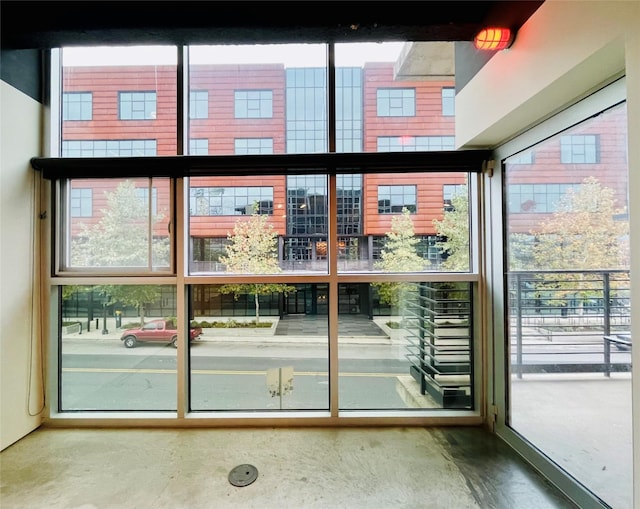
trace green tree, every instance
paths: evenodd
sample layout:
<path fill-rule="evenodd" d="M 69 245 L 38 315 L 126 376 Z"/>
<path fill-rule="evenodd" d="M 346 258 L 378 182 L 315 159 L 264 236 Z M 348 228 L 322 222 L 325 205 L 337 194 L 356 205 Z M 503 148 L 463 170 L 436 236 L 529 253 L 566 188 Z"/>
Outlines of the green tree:
<path fill-rule="evenodd" d="M 102 285 L 97 288 L 106 298 L 106 305 L 117 304 L 115 303 L 133 307 L 138 310 L 141 325 L 145 324 L 146 305 L 155 301 L 160 297 L 160 288 L 155 285 Z"/>
<path fill-rule="evenodd" d="M 72 240 L 71 253 L 72 265 L 76 267 L 116 268 L 163 266 L 169 266 L 169 240 L 167 236 L 156 238 L 151 237 L 153 226 L 159 224 L 165 217 L 161 214 L 150 214 L 149 202 L 137 193 L 135 185 L 132 181 L 126 180 L 119 184 L 115 191 L 105 192 L 107 205 L 101 212 L 99 221 L 93 225 L 83 225 L 80 234 Z M 105 305 L 119 303 L 137 308 L 140 314 L 141 323 L 144 324 L 145 305 L 156 300 L 161 293 L 156 285 L 102 285 L 95 288 L 105 296 Z"/>
<path fill-rule="evenodd" d="M 602 186 L 595 177 L 587 177 L 579 186 L 571 187 L 560 199 L 553 214 L 541 221 L 537 228 L 531 232 L 536 239 L 532 249 L 535 268 L 541 270 L 592 270 L 629 268 L 629 234 L 628 221 L 617 219 L 626 217 L 624 208 L 617 206 L 614 189 Z M 542 287 L 552 286 L 559 297 L 576 296 L 585 299 L 593 295 L 595 290 L 602 286 L 597 277 L 587 273 L 578 272 L 563 275 L 561 283 L 552 275 L 546 275 Z"/>
<path fill-rule="evenodd" d="M 451 207 L 444 211 L 443 220 L 433 220 L 434 226 L 439 237 L 443 239 L 436 244 L 447 257 L 442 264 L 442 269 L 450 271 L 469 271 L 469 205 L 467 187 L 466 185 L 458 189 L 451 199 Z"/>
<path fill-rule="evenodd" d="M 107 207 L 100 210 L 100 220 L 92 225 L 81 224 L 81 233 L 72 241 L 71 257 L 73 266 L 106 268 L 117 267 L 134 267 L 169 266 L 169 236 L 152 237 L 153 227 L 163 221 L 164 214 L 150 214 L 148 200 L 139 195 L 133 182 L 125 179 L 115 190 L 105 192 Z"/>
<path fill-rule="evenodd" d="M 278 259 L 277 240 L 277 234 L 272 225 L 268 223 L 268 215 L 260 214 L 254 210 L 253 214 L 246 218 L 241 218 L 235 223 L 233 232 L 228 235 L 230 243 L 225 247 L 226 255 L 220 257 L 220 261 L 225 264 L 227 272 L 237 274 L 276 274 L 281 272 Z M 275 293 L 287 294 L 295 291 L 295 286 L 279 283 L 234 283 L 221 285 L 220 292 L 224 294 L 233 294 L 236 300 L 242 294 L 253 295 L 255 303 L 255 312 L 256 324 L 260 321 L 259 304 L 259 296 Z"/>
<path fill-rule="evenodd" d="M 429 264 L 429 260 L 425 260 L 417 253 L 417 245 L 420 241 L 415 235 L 414 227 L 410 212 L 407 208 L 403 208 L 402 213 L 392 218 L 391 223 L 391 231 L 387 232 L 384 246 L 382 249 L 380 259 L 373 267 L 386 272 L 420 272 Z M 394 306 L 403 305 L 410 290 L 414 288 L 414 284 L 406 282 L 378 282 L 372 284 L 377 290 L 381 302 Z"/>

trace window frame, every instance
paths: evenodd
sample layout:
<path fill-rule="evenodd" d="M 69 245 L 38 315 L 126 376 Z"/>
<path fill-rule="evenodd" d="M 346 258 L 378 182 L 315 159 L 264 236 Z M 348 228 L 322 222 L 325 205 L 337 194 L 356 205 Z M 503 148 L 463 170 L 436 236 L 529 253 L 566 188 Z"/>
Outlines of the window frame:
<path fill-rule="evenodd" d="M 185 202 L 188 198 L 188 178 L 195 176 L 250 176 L 263 172 L 272 175 L 327 175 L 329 210 L 337 210 L 337 175 L 404 172 L 469 173 L 470 196 L 479 199 L 480 176 L 492 154 L 490 150 L 422 152 L 285 154 L 233 156 L 191 156 L 182 154 L 179 142 L 177 156 L 82 158 L 38 157 L 31 159 L 31 165 L 47 180 L 52 181 L 51 203 L 56 204 L 61 197 L 60 188 L 65 179 L 146 177 L 171 179 L 171 211 L 172 267 L 168 273 L 87 271 L 70 274 L 54 270 L 51 279 L 50 363 L 48 388 L 50 420 L 80 420 L 88 418 L 98 425 L 105 420 L 103 413 L 83 412 L 71 415 L 57 410 L 60 368 L 57 362 L 60 352 L 58 321 L 62 286 L 72 284 L 167 284 L 176 286 L 179 340 L 177 347 L 177 375 L 178 393 L 177 412 L 155 412 L 151 415 L 133 411 L 109 413 L 108 418 L 122 424 L 137 422 L 183 425 L 186 421 L 224 425 L 230 421 L 225 417 L 238 418 L 237 414 L 227 415 L 223 413 L 190 415 L 187 389 L 189 377 L 187 336 L 189 311 L 188 290 L 192 285 L 275 281 L 287 283 L 303 282 L 328 285 L 330 400 L 329 411 L 312 414 L 286 414 L 290 418 L 299 418 L 306 422 L 335 425 L 363 422 L 421 424 L 440 421 L 476 424 L 483 423 L 481 403 L 483 396 L 480 334 L 475 331 L 473 339 L 472 377 L 475 388 L 472 408 L 456 410 L 353 411 L 338 408 L 338 327 L 337 323 L 338 289 L 339 284 L 379 281 L 438 282 L 467 282 L 477 287 L 480 280 L 480 259 L 473 255 L 469 272 L 460 273 L 340 273 L 338 269 L 338 243 L 337 216 L 330 214 L 328 241 L 328 273 L 317 274 L 264 276 L 238 275 L 189 275 L 186 257 L 188 240 Z M 479 200 L 470 216 L 470 239 L 473 253 L 477 253 L 479 244 Z M 273 414 L 266 416 L 259 413 L 241 417 L 243 422 L 274 423 Z M 178 107 L 178 134 L 187 132 L 188 121 L 183 108 Z M 60 212 L 56 210 L 54 232 L 64 235 Z M 57 265 L 59 236 L 53 240 L 53 268 Z M 56 130 L 52 129 L 51 134 L 53 154 L 59 145 Z M 54 55 L 52 69 L 54 79 L 59 70 Z M 328 139 L 335 138 L 335 129 L 328 125 Z M 335 92 L 334 83 L 328 83 L 329 95 Z M 178 103 L 185 96 L 178 92 Z M 51 110 L 55 115 L 56 105 Z"/>

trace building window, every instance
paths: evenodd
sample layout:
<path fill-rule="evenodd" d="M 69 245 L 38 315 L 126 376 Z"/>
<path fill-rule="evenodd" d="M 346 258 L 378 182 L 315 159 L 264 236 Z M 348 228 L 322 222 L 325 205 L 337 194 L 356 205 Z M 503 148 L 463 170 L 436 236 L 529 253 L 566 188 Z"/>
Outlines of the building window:
<path fill-rule="evenodd" d="M 235 118 L 273 118 L 273 94 L 271 90 L 237 90 L 235 93 Z"/>
<path fill-rule="evenodd" d="M 71 189 L 70 198 L 70 213 L 71 217 L 92 217 L 92 188 L 75 188 Z"/>
<path fill-rule="evenodd" d="M 466 186 L 463 184 L 443 184 L 443 203 L 445 210 L 453 210 L 453 206 L 452 201 L 453 197 L 460 194 L 465 190 Z"/>
<path fill-rule="evenodd" d="M 297 175 L 287 177 L 287 235 L 301 235 L 326 234 L 328 230 L 328 208 L 327 177 L 320 175 L 315 176 Z"/>
<path fill-rule="evenodd" d="M 378 186 L 378 214 L 385 214 L 401 213 L 405 207 L 412 213 L 416 212 L 416 185 L 386 185 L 384 186 Z"/>
<path fill-rule="evenodd" d="M 273 138 L 238 138 L 233 141 L 235 141 L 235 155 L 261 154 L 273 154 Z"/>
<path fill-rule="evenodd" d="M 119 118 L 122 120 L 147 120 L 156 118 L 156 92 L 144 91 L 146 92 L 119 92 Z"/>
<path fill-rule="evenodd" d="M 451 136 L 397 136 L 393 137 L 377 137 L 377 151 L 380 152 L 431 151 L 443 151 L 455 149 L 455 137 Z"/>
<path fill-rule="evenodd" d="M 157 152 L 156 140 L 71 140 L 62 142 L 62 157 L 114 157 L 147 156 L 155 156 Z"/>
<path fill-rule="evenodd" d="M 190 91 L 189 114 L 190 119 L 204 119 L 208 118 L 208 93 L 207 89 L 202 91 Z"/>
<path fill-rule="evenodd" d="M 377 115 L 380 117 L 400 117 L 415 116 L 415 89 L 403 88 L 381 88 L 377 90 Z"/>
<path fill-rule="evenodd" d="M 190 216 L 220 216 L 249 215 L 256 211 L 261 214 L 273 215 L 273 187 L 191 187 L 190 192 Z"/>
<path fill-rule="evenodd" d="M 286 136 L 288 153 L 319 153 L 327 150 L 326 78 L 326 68 L 291 68 L 286 70 Z"/>
<path fill-rule="evenodd" d="M 442 109 L 442 116 L 455 116 L 455 89 L 452 87 L 443 87 L 441 91 Z"/>
<path fill-rule="evenodd" d="M 193 258 L 194 262 L 220 262 L 220 257 L 226 255 L 226 246 L 229 245 L 229 240 L 225 237 L 211 237 L 199 238 L 197 237 L 192 239 L 193 245 L 192 244 Z"/>
<path fill-rule="evenodd" d="M 576 164 L 590 164 L 599 162 L 599 139 L 598 135 L 571 135 L 567 136 L 562 136 L 560 140 L 561 148 L 561 162 L 565 164 L 571 163 Z"/>
<path fill-rule="evenodd" d="M 148 186 L 143 188 L 136 188 L 135 193 L 138 198 L 143 201 L 145 207 L 148 207 L 149 191 Z M 157 215 L 157 189 L 153 187 L 152 192 L 152 212 L 151 210 L 152 215 Z"/>
<path fill-rule="evenodd" d="M 70 92 L 63 94 L 63 121 L 85 121 L 92 120 L 92 92 Z"/>
<path fill-rule="evenodd" d="M 336 68 L 336 151 L 341 153 L 348 152 L 361 152 L 363 144 L 363 91 L 362 68 L 351 67 Z"/>
<path fill-rule="evenodd" d="M 362 175 L 358 174 L 351 175 L 348 174 L 344 175 L 338 175 L 336 184 L 337 188 L 337 201 L 338 235 L 357 235 L 362 234 Z"/>
<path fill-rule="evenodd" d="M 557 205 L 560 199 L 570 188 L 577 189 L 581 184 L 511 184 L 508 189 L 508 213 L 551 213 L 557 211 Z"/>
<path fill-rule="evenodd" d="M 208 139 L 189 139 L 189 155 L 208 155 L 209 151 L 208 150 Z"/>
<path fill-rule="evenodd" d="M 509 157 L 508 163 L 509 165 L 516 164 L 522 165 L 527 164 L 534 164 L 534 152 L 531 150 L 527 150 L 529 151 L 522 152 L 513 156 Z"/>

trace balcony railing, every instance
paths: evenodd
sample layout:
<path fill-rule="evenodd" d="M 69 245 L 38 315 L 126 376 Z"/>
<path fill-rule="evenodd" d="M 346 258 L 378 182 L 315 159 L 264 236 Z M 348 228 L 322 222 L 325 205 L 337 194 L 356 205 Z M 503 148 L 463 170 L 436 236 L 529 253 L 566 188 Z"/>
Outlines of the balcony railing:
<path fill-rule="evenodd" d="M 630 326 L 630 279 L 628 270 L 567 271 L 528 271 L 512 272 L 508 273 L 510 358 L 512 373 L 520 377 L 525 373 L 559 373 L 631 371 L 630 349 L 619 343 L 606 356 L 605 347 L 605 336 L 628 333 Z"/>

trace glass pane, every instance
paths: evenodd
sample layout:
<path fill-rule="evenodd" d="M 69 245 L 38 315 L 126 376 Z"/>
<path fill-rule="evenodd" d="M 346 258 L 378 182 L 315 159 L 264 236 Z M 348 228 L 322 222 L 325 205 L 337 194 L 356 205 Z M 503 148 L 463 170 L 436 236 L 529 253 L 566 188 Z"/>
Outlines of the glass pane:
<path fill-rule="evenodd" d="M 235 274 L 272 274 L 298 272 L 327 272 L 328 192 L 326 175 L 271 176 L 262 175 L 245 177 L 192 177 L 189 181 L 190 274 L 222 273 Z"/>
<path fill-rule="evenodd" d="M 174 286 L 140 285 L 100 285 L 88 286 L 75 285 L 61 287 L 62 298 L 60 344 L 60 411 L 102 410 L 107 411 L 130 411 L 141 410 L 176 411 L 176 349 L 173 343 L 178 333 L 175 323 L 176 309 L 176 292 Z"/>
<path fill-rule="evenodd" d="M 336 77 L 336 152 L 374 152 L 441 151 L 455 149 L 455 110 L 454 43 L 448 42 L 414 43 L 387 42 L 383 43 L 361 43 L 335 44 Z M 419 52 L 419 67 L 415 62 Z"/>
<path fill-rule="evenodd" d="M 339 351 L 340 363 L 339 388 L 340 408 L 346 410 L 416 409 L 443 408 L 470 409 L 473 405 L 472 370 L 473 349 L 472 344 L 471 283 L 426 283 L 392 282 L 377 283 L 341 284 L 339 288 Z"/>
<path fill-rule="evenodd" d="M 230 284 L 226 285 L 197 285 L 192 288 L 193 323 L 202 328 L 200 340 L 191 344 L 190 352 L 191 378 L 191 409 L 195 411 L 272 410 L 328 410 L 329 400 L 328 369 L 328 285 L 304 284 Z"/>
<path fill-rule="evenodd" d="M 100 269 L 110 270 L 165 271 L 170 268 L 170 247 L 169 224 L 171 219 L 170 210 L 170 180 L 165 178 L 139 178 L 135 179 L 71 179 L 63 189 L 64 207 L 62 213 L 66 230 L 65 241 L 62 247 L 62 268 L 72 270 L 90 270 L 94 273 Z"/>
<path fill-rule="evenodd" d="M 190 153 L 195 155 L 210 154 L 253 154 L 318 153 L 328 151 L 327 131 L 327 97 L 326 46 L 322 44 L 283 44 L 279 45 L 247 45 L 193 46 L 189 48 L 190 61 L 189 72 L 189 127 Z"/>
<path fill-rule="evenodd" d="M 391 174 L 337 175 L 338 233 L 338 271 L 343 272 L 422 272 L 439 271 L 468 272 L 470 264 L 468 175 L 464 173 L 389 173 Z"/>
<path fill-rule="evenodd" d="M 62 130 L 61 157 L 121 157 L 177 155 L 177 49 L 172 46 L 134 46 L 114 47 L 71 47 L 62 49 Z"/>
<path fill-rule="evenodd" d="M 630 322 L 631 317 L 629 263 L 628 173 L 626 153 L 626 108 L 624 104 L 615 107 L 506 160 L 506 199 L 507 205 L 510 373 L 509 384 L 509 425 L 612 507 L 632 507 L 632 452 Z M 591 152 L 599 157 L 586 157 L 585 144 L 597 143 Z"/>

